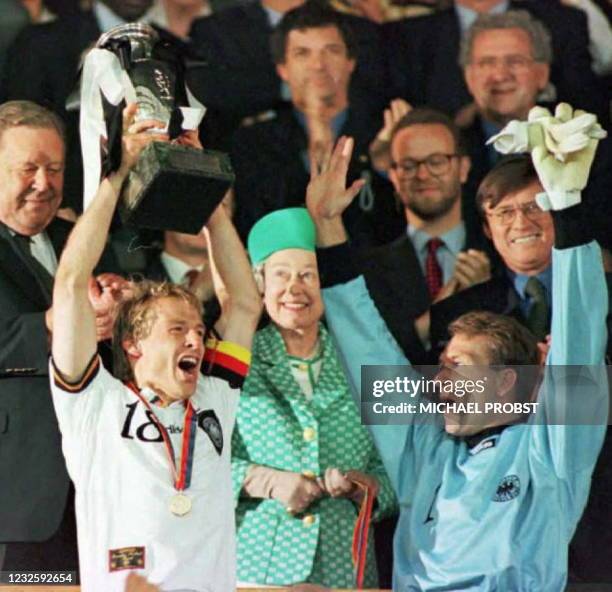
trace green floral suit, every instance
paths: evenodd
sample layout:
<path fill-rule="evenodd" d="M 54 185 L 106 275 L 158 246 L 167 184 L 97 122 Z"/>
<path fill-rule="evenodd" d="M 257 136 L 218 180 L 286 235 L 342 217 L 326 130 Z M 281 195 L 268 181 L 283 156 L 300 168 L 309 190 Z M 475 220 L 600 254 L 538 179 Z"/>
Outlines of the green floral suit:
<path fill-rule="evenodd" d="M 353 469 L 376 476 L 380 484 L 374 521 L 393 512 L 396 502 L 390 484 L 370 436 L 361 423 L 333 345 L 325 328 L 320 324 L 320 338 L 323 363 L 311 401 L 304 396 L 291 371 L 284 343 L 276 327 L 270 326 L 258 332 L 254 342 L 250 372 L 243 387 L 232 445 L 232 477 L 237 509 L 238 579 L 243 582 L 281 585 L 308 581 L 331 587 L 345 588 L 353 586 L 353 569 L 351 557 L 352 534 L 358 509 L 349 499 L 324 497 L 312 504 L 304 514 L 291 517 L 279 501 L 271 499 L 251 499 L 241 490 L 249 465 L 256 464 L 299 473 L 311 472 L 321 477 L 327 467 L 336 467 L 344 471 Z M 377 587 L 377 577 L 372 536 L 370 532 L 365 582 L 366 587 Z"/>

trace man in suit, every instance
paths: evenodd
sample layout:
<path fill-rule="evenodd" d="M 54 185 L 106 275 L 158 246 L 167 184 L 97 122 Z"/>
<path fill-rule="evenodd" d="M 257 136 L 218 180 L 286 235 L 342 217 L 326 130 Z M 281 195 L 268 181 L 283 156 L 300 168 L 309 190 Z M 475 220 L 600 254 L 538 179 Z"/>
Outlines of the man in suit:
<path fill-rule="evenodd" d="M 285 13 L 302 5 L 304 0 L 256 0 L 221 11 L 206 18 L 196 20 L 190 33 L 194 48 L 207 62 L 190 73 L 189 84 L 194 93 L 209 109 L 204 125 L 206 129 L 207 146 L 228 147 L 231 135 L 244 117 L 253 116 L 277 107 L 280 102 L 290 98 L 287 86 L 283 85 L 277 73 L 270 47 L 270 35 Z M 364 18 L 344 14 L 337 16 L 350 27 L 358 50 L 359 59 L 350 87 L 351 100 L 361 100 L 373 103 L 387 87 L 386 68 L 380 26 Z"/>
<path fill-rule="evenodd" d="M 59 256 L 71 228 L 70 224 L 55 217 L 62 199 L 65 152 L 62 122 L 57 116 L 36 104 L 24 101 L 13 101 L 0 106 L 0 374 L 0 472 L 3 484 L 0 488 L 0 543 L 7 543 L 2 570 L 78 570 L 73 494 L 62 455 L 60 437 L 50 395 L 48 365 L 51 325 L 53 279 Z M 97 312 L 98 339 L 108 339 L 112 325 L 112 317 L 105 294 L 92 287 L 91 299 Z"/>
<path fill-rule="evenodd" d="M 392 239 L 401 231 L 394 213 L 390 184 L 384 179 L 374 175 L 369 167 L 367 148 L 378 129 L 380 115 L 365 111 L 362 104 L 354 104 L 349 96 L 349 84 L 356 65 L 356 49 L 345 19 L 340 15 L 311 2 L 286 13 L 272 36 L 272 51 L 278 74 L 290 89 L 292 103 L 271 115 L 269 120 L 241 128 L 234 136 L 231 157 L 236 174 L 236 226 L 244 239 L 257 219 L 272 211 L 303 204 L 310 173 L 311 159 L 320 166 L 336 137 L 344 133 L 355 138 L 356 148 L 349 175 L 353 179 L 364 178 L 364 186 L 355 204 L 347 211 L 345 219 L 353 240 L 361 244 L 379 244 Z"/>
<path fill-rule="evenodd" d="M 478 209 L 482 216 L 484 232 L 491 241 L 503 264 L 493 278 L 434 305 L 431 309 L 430 339 L 435 349 L 440 352 L 448 338 L 447 328 L 450 323 L 464 313 L 474 310 L 485 310 L 513 316 L 532 330 L 541 341 L 545 341 L 550 325 L 550 312 L 552 276 L 551 262 L 554 231 L 550 213 L 540 210 L 535 201 L 535 194 L 543 191 L 530 157 L 525 155 L 511 157 L 499 163 L 483 180 L 476 198 Z M 535 306 L 538 314 L 533 314 Z"/>
<path fill-rule="evenodd" d="M 462 40 L 460 58 L 467 86 L 476 106 L 476 116 L 470 125 L 463 129 L 463 137 L 472 162 L 472 168 L 467 184 L 468 191 L 476 195 L 480 182 L 500 157 L 492 145 L 487 147 L 486 141 L 500 130 L 511 120 L 525 120 L 531 108 L 536 105 L 540 91 L 546 87 L 551 70 L 552 50 L 549 34 L 541 24 L 525 12 L 512 11 L 501 14 L 483 15 L 472 26 Z M 607 226 L 612 218 L 612 210 L 608 196 L 611 179 L 610 158 L 610 138 L 602 142 L 592 169 L 591 180 L 584 193 L 585 201 L 595 210 L 601 214 L 588 222 L 597 239 L 610 233 Z M 477 223 L 478 215 L 475 208 L 465 209 L 465 216 L 473 223 Z"/>
<path fill-rule="evenodd" d="M 478 228 L 467 226 L 462 216 L 461 187 L 466 180 L 470 169 L 470 159 L 463 152 L 458 129 L 449 117 L 432 109 L 420 108 L 411 111 L 400 120 L 395 128 L 390 144 L 392 164 L 390 177 L 404 212 L 406 226 L 404 236 L 392 243 L 365 252 L 363 256 L 364 273 L 369 290 L 381 314 L 398 343 L 410 358 L 418 363 L 424 361 L 425 351 L 418 336 L 423 330 L 420 324 L 427 322 L 427 311 L 431 303 L 449 296 L 489 277 L 490 265 L 487 255 L 478 249 L 484 241 Z"/>
<path fill-rule="evenodd" d="M 454 5 L 435 14 L 413 19 L 408 19 L 385 25 L 384 34 L 387 44 L 390 75 L 395 96 L 404 98 L 412 104 L 433 106 L 454 114 L 471 101 L 458 60 L 460 40 L 480 14 L 500 14 L 510 10 L 525 10 L 546 26 L 552 37 L 553 55 L 551 66 L 551 79 L 555 87 L 557 99 L 566 101 L 583 109 L 594 111 L 607 120 L 607 101 L 600 85 L 592 71 L 586 15 L 578 9 L 566 6 L 555 0 L 455 0 Z"/>
<path fill-rule="evenodd" d="M 119 0 L 95 0 L 91 10 L 75 13 L 45 24 L 29 26 L 21 32 L 7 53 L 6 63 L 0 84 L 0 102 L 11 100 L 30 100 L 44 105 L 60 115 L 66 123 L 66 138 L 67 152 L 65 190 L 66 204 L 78 210 L 82 209 L 82 165 L 80 151 L 78 112 L 66 111 L 66 100 L 76 85 L 78 68 L 83 52 L 95 42 L 102 33 L 117 25 L 138 20 L 150 6 L 153 0 L 133 0 L 126 2 Z"/>

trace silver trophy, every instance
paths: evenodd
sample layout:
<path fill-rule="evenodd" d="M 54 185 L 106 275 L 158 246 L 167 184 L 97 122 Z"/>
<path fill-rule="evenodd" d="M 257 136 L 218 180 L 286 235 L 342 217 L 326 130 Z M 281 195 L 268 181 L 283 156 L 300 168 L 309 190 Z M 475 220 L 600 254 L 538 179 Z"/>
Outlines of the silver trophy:
<path fill-rule="evenodd" d="M 212 212 L 221 201 L 234 179 L 228 156 L 224 153 L 197 149 L 164 142 L 153 142 L 144 150 L 122 189 L 120 213 L 124 222 L 140 227 L 198 233 Z M 184 67 L 182 55 L 150 25 L 132 23 L 116 27 L 101 36 L 95 47 L 113 52 L 118 58 L 134 89 L 138 106 L 137 120 L 156 119 L 166 124 L 171 140 L 182 132 L 185 114 L 191 110 L 183 75 Z M 107 104 L 102 96 L 108 137 L 107 162 L 117 161 L 120 153 L 121 113 L 119 107 Z"/>

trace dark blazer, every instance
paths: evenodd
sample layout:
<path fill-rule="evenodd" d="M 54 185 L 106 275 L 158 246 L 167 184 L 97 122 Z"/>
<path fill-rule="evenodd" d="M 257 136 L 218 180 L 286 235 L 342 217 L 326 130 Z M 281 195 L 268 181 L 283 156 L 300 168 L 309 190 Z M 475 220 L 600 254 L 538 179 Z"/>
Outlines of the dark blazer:
<path fill-rule="evenodd" d="M 279 209 L 304 205 L 306 189 L 309 179 L 304 158 L 307 147 L 306 134 L 293 109 L 289 106 L 277 111 L 273 119 L 239 129 L 234 136 L 231 157 L 236 176 L 235 188 L 236 200 L 236 210 L 234 221 L 242 238 L 246 238 L 250 229 L 257 220 L 269 212 Z M 344 217 L 351 238 L 359 245 L 370 245 L 382 244 L 396 238 L 402 231 L 401 217 L 397 214 L 391 183 L 373 173 L 370 167 L 367 149 L 379 126 L 379 119 L 351 108 L 341 132 L 355 138 L 355 147 L 348 175 L 349 183 L 363 174 L 370 175 L 375 196 L 373 209 L 367 211 L 359 205 L 359 195 L 347 210 Z"/>
<path fill-rule="evenodd" d="M 44 315 L 51 305 L 53 277 L 37 270 L 37 264 L 19 249 L 6 226 L 0 223 L 0 473 L 3 477 L 0 489 L 0 542 L 15 543 L 20 542 L 37 543 L 55 537 L 45 551 L 8 544 L 6 561 L 17 561 L 20 568 L 41 569 L 78 569 L 72 492 L 61 448 L 61 439 L 51 398 L 48 369 L 50 348 Z M 58 259 L 73 224 L 55 218 L 46 229 Z M 98 269 L 117 272 L 117 264 L 110 252 L 105 252 Z M 101 347 L 98 352 L 104 357 L 111 354 L 109 348 Z"/>
<path fill-rule="evenodd" d="M 189 85 L 193 92 L 209 109 L 204 124 L 208 145 L 225 148 L 232 132 L 244 117 L 254 115 L 266 110 L 276 108 L 281 98 L 281 82 L 276 72 L 270 49 L 269 38 L 272 31 L 267 14 L 259 1 L 254 0 L 194 21 L 190 35 L 194 49 L 207 63 L 191 71 L 188 78 Z M 386 67 L 379 26 L 365 19 L 349 15 L 339 15 L 351 29 L 358 49 L 357 66 L 352 78 L 350 91 L 351 101 L 367 101 L 377 109 L 382 107 L 386 98 L 385 92 L 388 87 Z"/>
<path fill-rule="evenodd" d="M 416 364 L 429 363 L 430 357 L 425 351 L 414 329 L 414 320 L 431 307 L 431 301 L 425 278 L 420 266 L 413 244 L 408 236 L 403 236 L 394 242 L 372 249 L 362 251 L 360 261 L 369 291 L 380 313 L 392 334 L 410 361 Z M 484 249 L 484 239 L 479 233 L 466 228 L 466 248 Z"/>
<path fill-rule="evenodd" d="M 44 314 L 51 304 L 50 294 L 41 288 L 33 273 L 30 265 L 16 249 L 6 227 L 2 225 L 0 229 L 0 377 L 0 472 L 3 476 L 0 492 L 0 542 L 42 541 L 50 537 L 59 527 L 66 504 L 69 482 L 61 449 L 61 441 L 50 393 L 48 368 L 49 346 Z M 46 229 L 58 256 L 72 226 L 57 219 Z"/>
<path fill-rule="evenodd" d="M 392 89 L 395 96 L 403 97 L 414 105 L 428 105 L 453 114 L 472 100 L 465 84 L 458 60 L 461 33 L 456 10 L 452 7 L 431 15 L 398 21 L 384 25 L 384 30 Z M 551 80 L 557 89 L 558 99 L 566 101 L 576 107 L 596 112 L 607 121 L 608 115 L 607 97 L 599 81 L 592 71 L 586 15 L 581 10 L 565 6 L 554 0 L 513 0 L 509 8 L 526 10 L 545 24 L 551 34 L 554 58 L 551 67 Z"/>
<path fill-rule="evenodd" d="M 82 169 L 80 148 L 78 112 L 66 112 L 65 103 L 68 96 L 76 86 L 78 68 L 83 51 L 96 41 L 100 33 L 95 17 L 90 11 L 62 17 L 50 23 L 28 26 L 19 34 L 8 52 L 5 67 L 0 85 L 0 103 L 9 100 L 30 100 L 48 107 L 61 116 L 66 123 L 66 135 L 67 157 L 64 192 L 64 205 L 73 207 L 80 211 L 82 207 Z"/>
<path fill-rule="evenodd" d="M 501 271 L 497 276 L 486 282 L 481 283 L 437 303 L 430 308 L 430 338 L 432 349 L 437 353 L 441 352 L 449 339 L 448 330 L 448 325 L 464 313 L 478 310 L 482 310 L 511 316 L 523 324 L 527 322 L 520 309 L 520 299 L 506 273 Z"/>

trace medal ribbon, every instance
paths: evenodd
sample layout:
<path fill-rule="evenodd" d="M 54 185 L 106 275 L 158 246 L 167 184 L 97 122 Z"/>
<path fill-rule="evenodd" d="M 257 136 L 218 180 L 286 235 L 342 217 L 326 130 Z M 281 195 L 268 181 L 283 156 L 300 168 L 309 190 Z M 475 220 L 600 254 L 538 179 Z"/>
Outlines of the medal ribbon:
<path fill-rule="evenodd" d="M 353 533 L 352 550 L 352 558 L 354 569 L 354 580 L 356 589 L 363 589 L 363 583 L 365 571 L 368 542 L 368 537 L 375 496 L 372 488 L 361 482 L 353 481 L 357 486 L 364 491 L 364 495 L 355 525 Z"/>
<path fill-rule="evenodd" d="M 171 440 L 165 427 L 161 424 L 149 402 L 143 396 L 133 383 L 127 383 L 127 385 L 136 395 L 147 409 L 151 412 L 151 416 L 155 424 L 158 428 L 162 436 L 170 463 L 175 489 L 180 492 L 189 488 L 191 480 L 194 454 L 194 450 L 196 430 L 197 415 L 190 401 L 185 402 L 186 411 L 185 413 L 182 437 L 181 454 L 178 470 L 177 469 L 174 450 Z"/>

